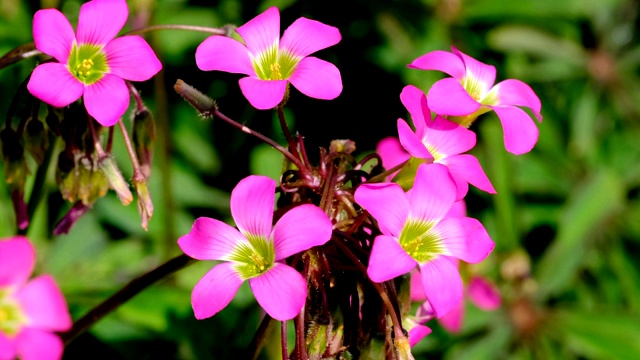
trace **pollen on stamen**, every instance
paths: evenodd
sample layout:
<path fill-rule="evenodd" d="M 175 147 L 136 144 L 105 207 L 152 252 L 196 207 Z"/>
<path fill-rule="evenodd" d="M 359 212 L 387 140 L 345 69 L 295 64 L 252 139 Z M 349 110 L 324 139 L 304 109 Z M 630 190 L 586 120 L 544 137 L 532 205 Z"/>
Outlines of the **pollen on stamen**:
<path fill-rule="evenodd" d="M 274 63 L 270 65 L 271 77 L 270 75 L 269 80 L 281 80 L 282 78 L 282 76 L 280 72 L 280 64 L 278 63 Z"/>

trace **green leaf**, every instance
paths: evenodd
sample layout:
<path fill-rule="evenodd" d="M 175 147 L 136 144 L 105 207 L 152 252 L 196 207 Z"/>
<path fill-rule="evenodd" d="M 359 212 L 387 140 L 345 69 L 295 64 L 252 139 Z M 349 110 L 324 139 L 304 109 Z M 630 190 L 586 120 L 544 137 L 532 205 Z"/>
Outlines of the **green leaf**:
<path fill-rule="evenodd" d="M 266 144 L 259 144 L 251 150 L 249 167 L 251 174 L 268 176 L 270 178 L 279 181 L 283 170 L 283 164 L 284 156 L 278 151 L 272 147 Z"/>

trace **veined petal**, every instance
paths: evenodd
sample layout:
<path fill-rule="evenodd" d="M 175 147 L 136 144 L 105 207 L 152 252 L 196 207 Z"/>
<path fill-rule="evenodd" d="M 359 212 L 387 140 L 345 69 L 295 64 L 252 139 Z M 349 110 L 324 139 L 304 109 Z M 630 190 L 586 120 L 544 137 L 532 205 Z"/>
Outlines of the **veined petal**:
<path fill-rule="evenodd" d="M 388 137 L 379 141 L 376 147 L 376 151 L 382 160 L 382 164 L 385 169 L 390 169 L 397 165 L 398 165 L 410 158 L 410 154 L 407 153 L 402 146 L 397 138 L 392 137 Z"/>
<path fill-rule="evenodd" d="M 197 47 L 195 56 L 197 65 L 201 70 L 208 71 L 216 70 L 225 72 L 245 74 L 253 77 L 257 76 L 251 62 L 249 51 L 246 46 L 231 38 L 216 35 L 206 39 Z"/>
<path fill-rule="evenodd" d="M 457 55 L 463 60 L 466 72 L 465 75 L 467 81 L 472 82 L 479 87 L 479 93 L 483 95 L 488 93 L 491 89 L 495 81 L 496 74 L 496 70 L 494 66 L 488 65 L 481 62 L 459 51 L 454 47 L 452 47 L 452 52 Z"/>
<path fill-rule="evenodd" d="M 467 212 L 466 209 L 466 204 L 464 200 L 461 200 L 454 202 L 454 204 L 446 215 L 445 217 L 466 217 Z"/>
<path fill-rule="evenodd" d="M 399 236 L 408 217 L 409 213 L 409 203 L 402 188 L 398 185 L 393 183 L 383 183 L 381 184 L 363 184 L 358 187 L 355 192 L 354 197 L 357 203 L 364 208 L 392 235 Z"/>
<path fill-rule="evenodd" d="M 399 140 L 403 148 L 411 155 L 417 158 L 424 159 L 432 159 L 434 158 L 420 138 L 415 134 L 406 122 L 402 119 L 398 119 L 397 126 L 398 130 Z"/>
<path fill-rule="evenodd" d="M 436 118 L 425 128 L 424 143 L 441 157 L 445 157 L 460 154 L 473 148 L 476 143 L 476 133 L 451 121 L 447 120 L 437 115 Z"/>
<path fill-rule="evenodd" d="M 469 263 L 479 263 L 488 256 L 495 246 L 482 224 L 476 219 L 465 217 L 459 217 L 455 218 L 443 218 L 432 230 L 440 235 L 441 240 L 446 250 L 446 255 L 451 256 Z"/>
<path fill-rule="evenodd" d="M 84 91 L 84 84 L 74 78 L 65 65 L 58 63 L 44 63 L 35 68 L 28 82 L 27 87 L 30 93 L 41 100 L 55 107 L 64 107 L 79 99 L 82 95 Z"/>
<path fill-rule="evenodd" d="M 456 187 L 445 165 L 435 164 L 424 164 L 419 166 L 416 175 L 413 187 L 409 195 L 409 199 L 411 211 L 410 218 L 422 221 L 438 221 L 444 217 L 454 203 L 456 194 Z"/>
<path fill-rule="evenodd" d="M 396 238 L 392 236 L 380 235 L 375 238 L 372 249 L 367 269 L 367 273 L 373 282 L 383 282 L 404 274 L 409 272 L 418 265 L 417 261 L 412 258 L 401 246 Z"/>
<path fill-rule="evenodd" d="M 65 299 L 54 280 L 50 275 L 42 275 L 32 280 L 19 290 L 16 297 L 28 319 L 28 326 L 42 329 L 50 331 L 66 331 L 71 328 L 72 322 Z"/>
<path fill-rule="evenodd" d="M 271 236 L 275 196 L 276 182 L 268 177 L 252 175 L 241 180 L 232 191 L 230 202 L 231 213 L 236 224 L 241 233 L 246 236 L 260 236 L 267 239 Z"/>
<path fill-rule="evenodd" d="M 416 269 L 411 272 L 410 279 L 410 300 L 418 302 L 427 300 L 425 295 L 421 277 L 420 272 Z"/>
<path fill-rule="evenodd" d="M 273 47 L 278 48 L 280 36 L 280 15 L 277 7 L 271 7 L 235 30 L 243 39 L 250 53 L 256 56 L 264 51 Z"/>
<path fill-rule="evenodd" d="M 440 256 L 420 266 L 421 274 L 426 296 L 437 318 L 442 317 L 454 308 L 461 301 L 463 289 L 461 277 L 457 268 L 450 259 L 445 256 Z"/>
<path fill-rule="evenodd" d="M 129 91 L 123 79 L 113 74 L 104 74 L 102 78 L 97 82 L 91 85 L 85 87 L 84 95 L 83 99 L 88 113 L 98 121 L 103 126 L 111 126 L 118 122 L 127 109 L 130 101 Z"/>
<path fill-rule="evenodd" d="M 33 36 L 36 49 L 44 53 L 52 56 L 62 64 L 66 64 L 73 44 L 75 40 L 75 35 L 72 26 L 63 14 L 56 9 L 44 9 L 36 12 L 33 19 Z"/>
<path fill-rule="evenodd" d="M 283 100 L 287 84 L 287 80 L 263 80 L 252 77 L 246 77 L 239 80 L 239 84 L 242 92 L 252 106 L 260 110 L 265 110 L 274 108 Z"/>
<path fill-rule="evenodd" d="M 431 333 L 432 331 L 431 329 L 424 325 L 419 325 L 419 324 L 410 329 L 408 335 L 410 346 L 413 347 L 425 337 Z"/>
<path fill-rule="evenodd" d="M 507 79 L 495 85 L 491 91 L 496 93 L 497 103 L 496 105 L 503 105 L 524 106 L 531 109 L 538 120 L 541 121 L 542 117 L 540 113 L 541 109 L 541 102 L 530 86 L 520 80 L 512 79 Z"/>
<path fill-rule="evenodd" d="M 0 332 L 0 359 L 12 359 L 16 358 L 16 343 L 15 338 L 8 338 L 4 333 Z"/>
<path fill-rule="evenodd" d="M 9 239 L 0 240 L 0 287 L 14 286 L 19 287 L 23 285 L 30 276 L 33 270 L 35 262 L 35 251 L 28 239 L 22 236 L 16 236 Z"/>
<path fill-rule="evenodd" d="M 410 114 L 414 125 L 416 129 L 416 133 L 419 138 L 423 138 L 426 124 L 431 121 L 431 112 L 427 104 L 427 99 L 424 93 L 416 87 L 412 85 L 406 85 L 402 91 L 400 97 L 402 103 Z"/>
<path fill-rule="evenodd" d="M 57 360 L 62 358 L 63 348 L 64 346 L 62 340 L 56 335 L 54 333 L 35 328 L 26 327 L 18 335 L 16 339 L 17 351 L 21 360 Z"/>
<path fill-rule="evenodd" d="M 468 292 L 471 302 L 481 309 L 487 311 L 494 310 L 500 307 L 501 303 L 500 292 L 494 284 L 484 278 L 476 276 L 472 278 L 468 285 Z"/>
<path fill-rule="evenodd" d="M 451 76 L 455 79 L 460 80 L 464 77 L 465 73 L 464 63 L 463 63 L 461 58 L 452 53 L 444 51 L 439 50 L 433 51 L 423 55 L 416 59 L 407 67 L 411 68 L 425 70 L 439 70 Z"/>
<path fill-rule="evenodd" d="M 505 147 L 507 151 L 517 155 L 523 154 L 529 152 L 535 145 L 538 139 L 539 131 L 534 122 L 526 112 L 521 109 L 514 106 L 492 106 L 491 108 L 496 112 L 502 124 L 503 130 Z"/>
<path fill-rule="evenodd" d="M 138 81 L 145 81 L 151 78 L 161 70 L 162 65 L 149 45 L 141 36 L 123 36 L 110 41 L 104 49 L 106 55 L 109 72 L 122 78 L 127 80 Z"/>
<path fill-rule="evenodd" d="M 294 87 L 307 96 L 324 100 L 330 100 L 339 96 L 343 87 L 340 73 L 336 66 L 326 61 L 313 57 L 306 57 L 298 63 L 290 77 L 289 80 Z"/>
<path fill-rule="evenodd" d="M 441 163 L 445 164 L 454 178 L 461 178 L 465 181 L 488 193 L 495 194 L 496 192 L 490 181 L 485 173 L 476 157 L 468 154 L 451 156 L 441 161 Z"/>
<path fill-rule="evenodd" d="M 290 266 L 277 262 L 264 274 L 250 279 L 249 282 L 257 301 L 266 312 L 272 317 L 277 320 L 284 321 L 294 318 L 301 310 L 306 302 L 307 292 L 307 283 L 302 276 Z"/>
<path fill-rule="evenodd" d="M 283 215 L 274 226 L 272 238 L 273 238 L 275 250 L 275 261 L 279 261 L 299 252 L 304 251 L 312 247 L 323 245 L 331 238 L 332 230 L 332 224 L 329 218 L 319 207 L 309 204 L 303 204 L 292 209 Z"/>
<path fill-rule="evenodd" d="M 297 57 L 303 58 L 315 52 L 336 44 L 341 40 L 341 35 L 339 31 L 336 27 L 330 26 L 320 22 L 302 17 L 296 20 L 285 30 L 280 42 L 280 49 L 286 49 L 293 55 Z"/>
<path fill-rule="evenodd" d="M 428 103 L 432 111 L 439 115 L 464 116 L 474 113 L 481 105 L 479 102 L 472 98 L 469 94 L 457 80 L 452 78 L 445 78 L 434 83 L 428 93 L 427 98 Z"/>
<path fill-rule="evenodd" d="M 439 317 L 438 321 L 445 329 L 451 333 L 457 333 L 461 330 L 464 313 L 464 302 L 462 298 L 461 298 L 457 305 L 450 311 L 440 318 Z"/>
<path fill-rule="evenodd" d="M 200 320 L 213 316 L 227 306 L 234 297 L 243 281 L 237 272 L 233 268 L 234 263 L 228 262 L 224 262 L 216 266 L 204 275 L 194 288 L 191 297 L 192 305 L 195 317 Z"/>
<path fill-rule="evenodd" d="M 126 22 L 129 11 L 125 0 L 102 0 L 98 1 L 90 1 L 85 3 L 81 6 L 77 28 L 77 39 L 79 44 L 84 44 L 105 45 L 114 38 L 122 28 Z"/>
<path fill-rule="evenodd" d="M 248 243 L 247 239 L 236 229 L 225 223 L 211 218 L 201 217 L 196 219 L 190 232 L 178 239 L 178 245 L 185 254 L 195 259 L 202 260 L 227 260 L 227 256 L 232 253 L 236 246 L 241 243 Z"/>

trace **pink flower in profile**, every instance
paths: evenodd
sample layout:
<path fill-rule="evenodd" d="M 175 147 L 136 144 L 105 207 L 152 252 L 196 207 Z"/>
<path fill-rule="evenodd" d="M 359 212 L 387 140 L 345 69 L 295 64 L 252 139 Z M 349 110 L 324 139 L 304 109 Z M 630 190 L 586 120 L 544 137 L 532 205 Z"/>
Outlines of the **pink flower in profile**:
<path fill-rule="evenodd" d="M 429 105 L 433 111 L 442 116 L 462 117 L 458 122 L 467 127 L 481 114 L 494 110 L 500 119 L 503 128 L 505 146 L 508 151 L 514 154 L 522 154 L 531 150 L 538 140 L 538 129 L 527 113 L 517 106 L 529 107 L 537 119 L 542 121 L 540 100 L 528 85 L 518 80 L 508 79 L 499 83 L 494 86 L 496 74 L 495 67 L 480 62 L 472 58 L 452 47 L 452 53 L 444 51 L 436 51 L 430 52 L 414 60 L 408 67 L 423 70 L 439 70 L 453 77 L 437 81 L 430 89 L 427 96 Z"/>
<path fill-rule="evenodd" d="M 447 170 L 442 164 L 419 165 L 413 188 L 405 194 L 399 185 L 391 183 L 359 185 L 354 195 L 355 200 L 377 220 L 384 234 L 375 238 L 368 265 L 368 275 L 374 282 L 382 282 L 409 272 L 415 267 L 419 266 L 426 294 L 437 316 L 441 317 L 452 309 L 462 297 L 462 282 L 457 268 L 450 258 L 456 258 L 473 264 L 485 259 L 494 247 L 493 242 L 480 222 L 469 217 L 445 217 L 447 213 L 454 204 L 456 188 Z"/>
<path fill-rule="evenodd" d="M 244 44 L 228 37 L 214 36 L 208 38 L 196 49 L 196 62 L 199 68 L 206 71 L 215 70 L 249 75 L 239 81 L 240 89 L 251 105 L 258 109 L 268 109 L 276 107 L 283 99 L 289 82 L 305 95 L 315 98 L 328 100 L 336 98 L 342 92 L 342 84 L 340 72 L 333 64 L 308 55 L 338 43 L 342 39 L 338 29 L 313 20 L 300 18 L 287 28 L 280 39 L 280 15 L 277 7 L 272 7 L 235 30 L 243 38 Z"/>
<path fill-rule="evenodd" d="M 294 254 L 325 243 L 330 239 L 332 231 L 331 221 L 321 209 L 314 205 L 306 204 L 295 207 L 282 216 L 274 226 L 272 226 L 276 182 L 264 176 L 249 176 L 239 182 L 231 194 L 231 212 L 238 229 L 214 219 L 202 217 L 197 219 L 193 225 L 191 232 L 181 237 L 177 242 L 184 253 L 198 260 L 218 260 L 223 261 L 207 273 L 195 286 L 192 293 L 192 304 L 196 319 L 203 319 L 214 315 L 228 305 L 243 282 L 248 280 L 258 302 L 271 317 L 278 320 L 288 320 L 296 316 L 305 304 L 307 293 L 307 282 L 296 270 L 284 263 L 284 259 Z"/>
<path fill-rule="evenodd" d="M 11 359 L 18 357 L 24 360 L 50 360 L 61 359 L 64 346 L 62 340 L 54 333 L 70 330 L 72 323 L 64 297 L 50 275 L 43 275 L 28 281 L 35 265 L 35 252 L 29 241 L 25 237 L 18 236 L 8 239 L 0 239 L 0 359 Z"/>
<path fill-rule="evenodd" d="M 411 115 L 416 130 L 414 132 L 404 119 L 398 119 L 398 128 L 399 140 L 402 146 L 408 153 L 417 158 L 424 159 L 429 163 L 438 163 L 446 166 L 456 184 L 456 200 L 461 200 L 468 193 L 468 184 L 470 183 L 484 191 L 495 194 L 495 190 L 483 170 L 479 162 L 475 156 L 463 153 L 472 149 L 476 143 L 476 134 L 462 126 L 438 116 L 433 120 L 424 93 L 414 86 L 410 85 L 404 88 L 400 96 L 403 103 Z"/>
<path fill-rule="evenodd" d="M 46 62 L 36 67 L 32 74 L 27 87 L 31 94 L 45 102 L 56 107 L 64 107 L 82 97 L 88 113 L 104 126 L 114 125 L 125 112 L 129 104 L 130 95 L 124 80 L 141 81 L 148 80 L 163 67 L 146 41 L 139 36 L 129 36 L 115 37 L 124 25 L 128 16 L 128 8 L 125 0 L 92 0 L 81 6 L 77 28 L 75 35 L 71 25 L 61 12 L 55 9 L 46 9 L 37 11 L 33 20 L 33 35 L 36 49 L 54 58 L 57 62 Z"/>

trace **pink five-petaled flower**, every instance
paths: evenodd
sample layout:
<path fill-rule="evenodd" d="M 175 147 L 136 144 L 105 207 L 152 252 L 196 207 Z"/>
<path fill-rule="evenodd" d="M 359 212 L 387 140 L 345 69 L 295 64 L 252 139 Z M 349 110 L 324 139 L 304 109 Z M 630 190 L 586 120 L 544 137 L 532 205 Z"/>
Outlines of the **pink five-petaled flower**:
<path fill-rule="evenodd" d="M 8 239 L 0 239 L 0 359 L 11 359 L 18 357 L 24 360 L 52 360 L 62 358 L 63 341 L 54 333 L 69 330 L 72 324 L 70 315 L 64 297 L 50 275 L 42 275 L 29 281 L 35 262 L 35 252 L 31 244 L 26 238 L 18 236 Z"/>
<path fill-rule="evenodd" d="M 462 282 L 457 268 L 450 258 L 457 258 L 470 263 L 477 263 L 486 258 L 495 245 L 480 222 L 475 219 L 466 217 L 444 217 L 454 204 L 456 189 L 447 169 L 441 164 L 419 165 L 412 190 L 405 194 L 399 185 L 391 183 L 359 185 L 355 193 L 355 200 L 376 219 L 384 234 L 375 238 L 368 265 L 368 275 L 374 282 L 382 282 L 409 272 L 418 264 L 426 294 L 437 316 L 441 317 L 451 310 L 462 298 Z"/>
<path fill-rule="evenodd" d="M 258 302 L 271 317 L 278 320 L 288 320 L 296 316 L 305 304 L 307 293 L 307 282 L 297 271 L 282 261 L 289 256 L 316 246 L 322 245 L 330 239 L 332 231 L 332 224 L 326 214 L 317 206 L 309 204 L 300 205 L 288 211 L 272 227 L 275 181 L 263 176 L 249 176 L 239 182 L 231 194 L 231 212 L 238 229 L 214 219 L 202 217 L 196 220 L 190 233 L 179 238 L 178 243 L 185 254 L 200 260 L 224 260 L 205 275 L 194 288 L 192 294 L 192 304 L 196 318 L 201 319 L 212 316 L 228 305 L 243 282 L 248 280 Z"/>
<path fill-rule="evenodd" d="M 407 152 L 416 158 L 425 159 L 429 162 L 442 164 L 446 166 L 456 184 L 456 200 L 461 200 L 468 193 L 468 184 L 471 183 L 480 189 L 493 194 L 495 191 L 477 159 L 472 155 L 463 153 L 473 148 L 476 143 L 476 134 L 462 126 L 438 116 L 431 120 L 431 112 L 427 103 L 427 99 L 422 91 L 414 86 L 408 85 L 403 90 L 400 96 L 402 102 L 411 115 L 416 129 L 415 133 L 403 119 L 398 119 L 397 124 L 400 144 Z"/>
<path fill-rule="evenodd" d="M 453 77 L 437 81 L 430 89 L 427 96 L 429 105 L 433 111 L 442 116 L 465 117 L 456 121 L 467 127 L 481 114 L 494 110 L 500 119 L 503 128 L 505 146 L 508 151 L 514 154 L 522 154 L 531 150 L 537 141 L 538 137 L 538 129 L 527 113 L 516 106 L 521 106 L 530 108 L 537 119 L 542 121 L 540 100 L 528 85 L 518 80 L 508 79 L 499 83 L 494 86 L 496 74 L 495 67 L 480 62 L 472 58 L 452 47 L 452 53 L 444 51 L 436 51 L 430 52 L 414 60 L 408 67 L 425 70 L 439 70 Z"/>
<path fill-rule="evenodd" d="M 287 28 L 280 40 L 280 15 L 277 7 L 272 7 L 235 30 L 243 38 L 245 45 L 229 37 L 217 36 L 208 37 L 196 50 L 196 63 L 202 71 L 216 70 L 249 75 L 239 80 L 240 89 L 251 105 L 258 109 L 272 109 L 282 102 L 289 82 L 301 92 L 310 97 L 327 100 L 335 99 L 342 92 L 342 84 L 340 72 L 333 64 L 308 55 L 338 43 L 342 39 L 338 29 L 313 20 L 300 18 Z"/>
<path fill-rule="evenodd" d="M 71 25 L 61 12 L 55 9 L 39 10 L 33 17 L 33 32 L 35 47 L 40 51 L 55 58 L 59 62 L 47 62 L 36 67 L 27 86 L 32 95 L 56 107 L 64 107 L 82 97 L 88 113 L 104 126 L 114 125 L 125 112 L 128 107 L 130 98 L 128 89 L 124 80 L 141 81 L 148 80 L 163 67 L 146 41 L 139 36 L 129 36 L 115 37 L 124 25 L 128 16 L 128 8 L 125 0 L 94 0 L 81 5 L 76 35 Z"/>

